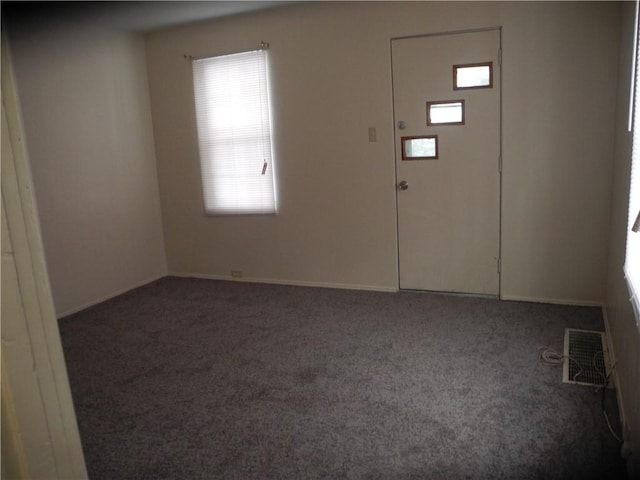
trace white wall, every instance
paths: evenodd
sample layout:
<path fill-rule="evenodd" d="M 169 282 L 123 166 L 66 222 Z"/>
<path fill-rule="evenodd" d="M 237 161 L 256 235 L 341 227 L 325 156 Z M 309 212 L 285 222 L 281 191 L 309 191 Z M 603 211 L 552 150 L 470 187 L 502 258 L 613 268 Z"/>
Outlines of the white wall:
<path fill-rule="evenodd" d="M 163 240 L 143 39 L 141 35 L 120 33 L 92 27 L 85 23 L 15 21 L 8 25 L 13 47 L 20 99 L 22 106 L 47 260 L 57 314 L 63 315 L 165 275 L 166 264 Z"/>
<path fill-rule="evenodd" d="M 503 297 L 542 299 L 563 303 L 603 303 L 605 293 L 610 195 L 611 162 L 613 148 L 619 31 L 619 3 L 586 5 L 582 3 L 540 4 L 510 4 L 508 19 L 514 18 L 515 23 L 505 21 L 504 51 L 503 134 L 505 165 L 503 199 Z"/>
<path fill-rule="evenodd" d="M 318 2 L 218 20 L 152 33 L 145 36 L 165 238 L 169 272 L 225 278 L 234 269 L 255 280 L 338 285 L 389 290 L 398 288 L 390 37 L 495 26 L 503 26 L 503 154 L 502 297 L 573 303 L 604 302 L 616 84 L 619 32 L 619 5 L 614 3 L 486 2 Z M 270 43 L 279 208 L 277 217 L 214 218 L 203 216 L 190 65 L 182 56 L 217 54 L 254 47 L 262 40 Z M 378 143 L 368 143 L 367 127 L 377 127 Z"/>
<path fill-rule="evenodd" d="M 619 73 L 618 106 L 616 126 L 616 146 L 615 150 L 610 233 L 610 246 L 606 311 L 609 340 L 613 348 L 614 360 L 617 364 L 615 375 L 617 386 L 618 402 L 625 422 L 624 435 L 634 453 L 628 464 L 629 478 L 638 478 L 640 474 L 640 400 L 640 332 L 636 323 L 623 274 L 626 240 L 632 136 L 627 130 L 627 125 L 632 62 L 634 3 L 630 2 L 624 5 L 624 27 L 621 37 L 621 49 Z"/>

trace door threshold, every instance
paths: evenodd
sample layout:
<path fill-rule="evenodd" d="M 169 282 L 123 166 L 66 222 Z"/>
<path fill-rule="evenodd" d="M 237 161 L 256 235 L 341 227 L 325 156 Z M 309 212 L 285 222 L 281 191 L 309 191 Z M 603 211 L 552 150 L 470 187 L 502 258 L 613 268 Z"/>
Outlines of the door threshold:
<path fill-rule="evenodd" d="M 438 295 L 447 296 L 464 297 L 489 299 L 498 300 L 500 299 L 499 295 L 460 292 L 455 292 L 441 291 L 429 290 L 411 289 L 399 288 L 400 293 L 401 292 Z"/>

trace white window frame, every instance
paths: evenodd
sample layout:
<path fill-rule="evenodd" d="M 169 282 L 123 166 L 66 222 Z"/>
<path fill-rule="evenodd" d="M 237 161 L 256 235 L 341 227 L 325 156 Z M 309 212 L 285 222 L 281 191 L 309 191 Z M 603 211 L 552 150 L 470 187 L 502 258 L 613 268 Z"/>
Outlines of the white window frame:
<path fill-rule="evenodd" d="M 276 214 L 275 176 L 273 166 L 272 138 L 269 99 L 267 52 L 268 44 L 263 42 L 259 49 L 224 55 L 192 58 L 193 79 L 199 151 L 205 212 L 210 215 Z"/>

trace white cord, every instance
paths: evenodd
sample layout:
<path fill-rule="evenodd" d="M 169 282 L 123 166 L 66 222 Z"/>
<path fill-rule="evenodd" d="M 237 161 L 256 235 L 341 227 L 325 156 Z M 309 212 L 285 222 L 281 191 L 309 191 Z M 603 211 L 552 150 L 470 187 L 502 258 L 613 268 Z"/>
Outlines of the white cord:
<path fill-rule="evenodd" d="M 614 431 L 611 425 L 606 411 L 603 408 L 603 413 L 608 427 L 610 432 L 613 436 L 618 442 L 622 443 L 622 441 Z"/>
<path fill-rule="evenodd" d="M 549 347 L 542 346 L 538 349 L 540 353 L 539 358 L 540 362 L 547 366 L 556 367 L 563 366 L 565 357 L 572 361 L 577 365 L 579 370 L 574 375 L 572 380 L 575 381 L 578 376 L 583 372 L 583 369 L 579 362 L 570 356 L 566 356 Z"/>
<path fill-rule="evenodd" d="M 604 405 L 604 393 L 610 380 L 611 374 L 607 375 L 603 372 L 601 370 L 596 362 L 596 356 L 600 353 L 604 356 L 604 351 L 599 351 L 594 355 L 593 359 L 593 363 L 594 367 L 603 378 L 605 383 L 600 387 L 603 390 L 602 395 L 602 411 L 609 430 L 612 435 L 618 442 L 622 443 L 622 441 L 618 435 L 614 431 L 612 427 L 606 411 Z M 611 369 L 615 368 L 615 364 Z M 598 390 L 596 388 L 596 393 Z"/>
<path fill-rule="evenodd" d="M 564 356 L 556 351 L 548 347 L 541 346 L 538 350 L 539 350 L 539 359 L 542 364 L 549 366 L 562 366 L 564 362 Z"/>
<path fill-rule="evenodd" d="M 596 358 L 598 354 L 602 354 L 603 358 L 603 364 L 604 362 L 604 350 L 603 352 L 602 350 L 595 353 L 592 360 L 592 363 L 595 369 L 603 379 L 604 382 L 601 388 L 605 388 L 609 381 L 609 376 L 607 375 L 601 370 L 596 361 Z"/>
<path fill-rule="evenodd" d="M 582 373 L 583 369 L 579 362 L 570 356 L 566 356 L 549 347 L 541 346 L 539 349 L 539 361 L 546 366 L 555 367 L 563 366 L 565 357 L 567 358 L 578 366 L 579 370 L 573 377 L 573 382 Z M 596 356 L 599 354 L 605 355 L 603 351 L 598 351 L 592 359 L 593 365 L 599 374 L 604 378 L 604 384 L 595 390 L 596 394 L 601 387 L 603 390 L 602 409 L 609 431 L 618 442 L 622 443 L 622 441 L 614 431 L 610 423 L 608 416 L 604 407 L 604 391 L 609 381 L 609 375 L 605 375 L 598 366 L 596 362 Z"/>

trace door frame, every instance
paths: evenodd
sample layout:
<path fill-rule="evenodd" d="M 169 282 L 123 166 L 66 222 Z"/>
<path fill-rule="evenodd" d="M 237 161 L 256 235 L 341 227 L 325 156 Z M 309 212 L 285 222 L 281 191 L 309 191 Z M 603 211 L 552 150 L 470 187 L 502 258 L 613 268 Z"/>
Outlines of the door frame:
<path fill-rule="evenodd" d="M 2 421 L 2 476 L 61 478 L 86 479 L 88 476 L 66 368 L 45 260 L 21 111 L 10 47 L 5 31 L 1 36 L 2 151 L 2 221 L 3 225 L 2 266 L 2 336 L 11 341 L 1 351 Z"/>
<path fill-rule="evenodd" d="M 434 293 L 445 295 L 451 295 L 494 298 L 503 299 L 502 284 L 502 246 L 503 228 L 502 224 L 503 214 L 503 67 L 503 43 L 502 26 L 491 26 L 479 28 L 455 30 L 391 37 L 389 41 L 389 61 L 391 84 L 392 122 L 393 132 L 393 156 L 394 188 L 396 244 L 396 291 L 414 291 L 400 288 L 400 248 L 398 202 L 398 178 L 396 153 L 397 149 L 397 133 L 395 111 L 393 63 L 393 41 L 417 38 L 423 38 L 485 32 L 492 31 L 498 31 L 498 63 L 497 67 L 500 78 L 500 89 L 498 93 L 499 127 L 499 137 L 498 182 L 499 189 L 498 196 L 499 200 L 498 211 L 498 260 L 497 264 L 498 274 L 498 296 L 490 295 L 422 290 L 419 292 Z"/>

